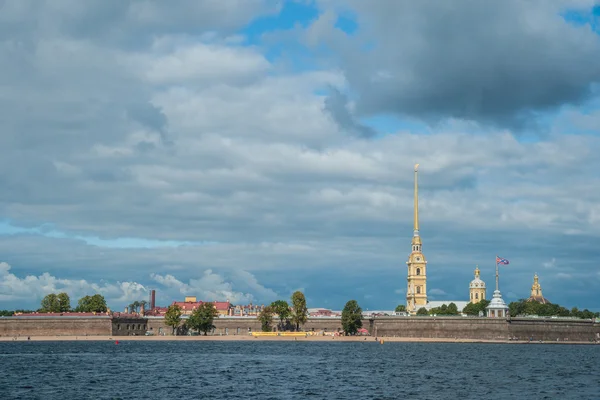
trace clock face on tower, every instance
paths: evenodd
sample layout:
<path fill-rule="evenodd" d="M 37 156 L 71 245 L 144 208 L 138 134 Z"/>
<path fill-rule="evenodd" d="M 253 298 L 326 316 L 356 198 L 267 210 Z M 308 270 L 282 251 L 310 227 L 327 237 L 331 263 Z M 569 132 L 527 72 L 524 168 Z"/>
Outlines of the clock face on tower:
<path fill-rule="evenodd" d="M 420 261 L 420 257 L 416 257 L 416 261 Z"/>

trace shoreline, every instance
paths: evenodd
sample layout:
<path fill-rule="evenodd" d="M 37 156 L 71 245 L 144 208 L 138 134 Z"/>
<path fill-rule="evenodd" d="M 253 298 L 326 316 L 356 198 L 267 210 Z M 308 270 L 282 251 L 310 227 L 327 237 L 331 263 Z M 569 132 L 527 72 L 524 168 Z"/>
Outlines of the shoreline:
<path fill-rule="evenodd" d="M 315 342 L 370 342 L 370 343 L 383 341 L 383 344 L 390 342 L 394 343 L 478 343 L 501 344 L 525 344 L 592 345 L 600 343 L 576 341 L 547 341 L 507 340 L 502 339 L 494 340 L 472 339 L 438 338 L 387 337 L 357 336 L 319 336 L 297 337 L 274 336 L 258 337 L 242 335 L 222 336 L 29 336 L 19 336 L 15 337 L 5 336 L 0 337 L 0 342 L 37 342 L 60 341 L 112 341 L 116 342 L 137 341 L 135 342 L 144 341 L 148 342 L 161 341 L 263 341 L 279 342 L 283 341 L 287 342 L 292 341 Z"/>

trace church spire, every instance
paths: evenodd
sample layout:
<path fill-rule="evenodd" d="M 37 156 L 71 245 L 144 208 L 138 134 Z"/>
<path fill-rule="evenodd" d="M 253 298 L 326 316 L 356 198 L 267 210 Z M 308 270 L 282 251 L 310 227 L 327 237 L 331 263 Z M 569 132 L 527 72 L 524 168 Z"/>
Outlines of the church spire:
<path fill-rule="evenodd" d="M 414 171 L 414 226 L 414 236 L 419 236 L 419 232 L 418 209 L 418 170 L 419 164 L 415 164 Z"/>

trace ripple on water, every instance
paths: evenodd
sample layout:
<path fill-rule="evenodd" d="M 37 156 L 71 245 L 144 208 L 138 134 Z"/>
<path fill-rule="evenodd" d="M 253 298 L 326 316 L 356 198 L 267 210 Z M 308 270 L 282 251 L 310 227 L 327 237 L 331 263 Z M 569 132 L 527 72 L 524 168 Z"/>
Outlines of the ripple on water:
<path fill-rule="evenodd" d="M 598 397 L 600 369 L 600 346 L 533 346 L 465 344 L 386 343 L 383 347 L 374 342 L 355 343 L 221 342 L 126 342 L 117 347 L 111 342 L 56 342 L 0 343 L 3 370 L 0 376 L 0 396 L 1 400 L 34 398 L 49 399 L 114 399 L 156 398 L 160 399 L 197 398 L 230 399 L 234 398 L 285 399 L 327 398 L 344 399 L 368 398 L 385 399 L 412 398 L 442 399 L 521 398 L 558 398 L 566 400 Z"/>

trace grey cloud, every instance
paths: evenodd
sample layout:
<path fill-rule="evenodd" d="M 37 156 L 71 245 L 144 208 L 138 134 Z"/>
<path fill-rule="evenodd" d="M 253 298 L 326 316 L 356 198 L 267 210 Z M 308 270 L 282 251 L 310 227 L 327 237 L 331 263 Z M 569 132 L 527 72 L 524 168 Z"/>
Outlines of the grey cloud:
<path fill-rule="evenodd" d="M 348 97 L 342 93 L 337 89 L 332 87 L 328 96 L 325 101 L 325 109 L 339 125 L 344 130 L 354 135 L 361 137 L 369 138 L 374 137 L 376 133 L 373 129 L 362 124 L 354 117 L 348 108 Z"/>
<path fill-rule="evenodd" d="M 449 3 L 430 1 L 413 2 L 408 0 L 372 2 L 357 1 L 337 2 L 355 11 L 360 29 L 356 36 L 344 39 L 333 28 L 333 18 L 329 30 L 323 30 L 322 22 L 307 34 L 312 37 L 316 34 L 340 52 L 332 53 L 340 59 L 351 89 L 358 94 L 357 111 L 359 115 L 386 113 L 416 117 L 432 122 L 451 117 L 474 120 L 505 126 L 525 126 L 535 121 L 535 113 L 556 109 L 565 104 L 581 104 L 590 98 L 591 84 L 600 81 L 600 36 L 590 30 L 589 26 L 577 27 L 565 22 L 560 15 L 566 8 L 579 6 L 567 1 L 548 2 L 542 1 L 525 2 L 516 0 L 497 2 L 490 4 L 467 0 Z M 370 45 L 370 50 L 364 51 L 365 45 Z M 323 2 L 326 7 L 332 2 Z"/>
<path fill-rule="evenodd" d="M 179 0 L 169 3 L 158 0 L 138 0 L 116 1 L 91 0 L 84 2 L 73 0 L 1 0 L 0 7 L 0 37 L 11 37 L 17 32 L 28 37 L 39 34 L 43 35 L 70 36 L 129 49 L 142 47 L 151 43 L 152 35 L 175 34 L 216 30 L 228 32 L 234 30 L 257 16 L 276 12 L 280 6 L 275 0 L 236 0 L 222 1 L 200 0 Z"/>
<path fill-rule="evenodd" d="M 330 86 L 343 87 L 344 79 L 340 72 L 327 70 L 295 74 L 282 72 L 270 77 L 260 68 L 248 79 L 238 79 L 235 73 L 217 74 L 206 80 L 166 79 L 159 84 L 145 79 L 145 67 L 193 44 L 169 36 L 173 48 L 136 47 L 133 53 L 122 46 L 100 38 L 81 39 L 49 29 L 22 46 L 11 39 L 0 43 L 1 84 L 0 107 L 2 157 L 0 161 L 0 217 L 18 226 L 51 226 L 64 233 L 112 239 L 120 237 L 219 243 L 213 246 L 188 245 L 173 249 L 108 249 L 83 244 L 82 240 L 41 238 L 35 235 L 1 235 L 0 252 L 18 277 L 52 271 L 52 275 L 96 282 L 108 276 L 148 286 L 150 274 L 173 275 L 183 284 L 199 278 L 197 272 L 209 269 L 234 285 L 234 291 L 267 300 L 278 294 L 282 295 L 303 286 L 316 304 L 340 308 L 358 286 L 375 295 L 366 305 L 398 304 L 396 290 L 405 279 L 405 257 L 411 230 L 412 202 L 412 164 L 421 162 L 422 220 L 429 260 L 438 267 L 435 286 L 449 293 L 461 293 L 462 278 L 448 279 L 449 273 L 472 275 L 470 264 L 478 263 L 502 246 L 508 250 L 526 234 L 531 247 L 514 254 L 526 265 L 538 265 L 552 257 L 563 264 L 573 250 L 581 257 L 573 264 L 585 271 L 594 271 L 599 217 L 597 137 L 580 135 L 551 136 L 538 143 L 520 143 L 510 133 L 486 128 L 486 135 L 434 129 L 427 135 L 405 133 L 368 141 L 361 139 L 357 119 L 341 112 L 351 109 L 343 96 L 329 99 L 315 94 Z M 356 135 L 343 134 L 325 110 L 327 104 Z M 238 52 L 235 44 L 219 54 L 232 54 L 243 63 L 245 56 L 260 57 L 259 53 Z M 468 249 L 468 257 L 456 261 L 456 249 Z M 173 144 L 164 147 L 164 132 Z M 231 61 L 215 58 L 212 65 Z"/>

